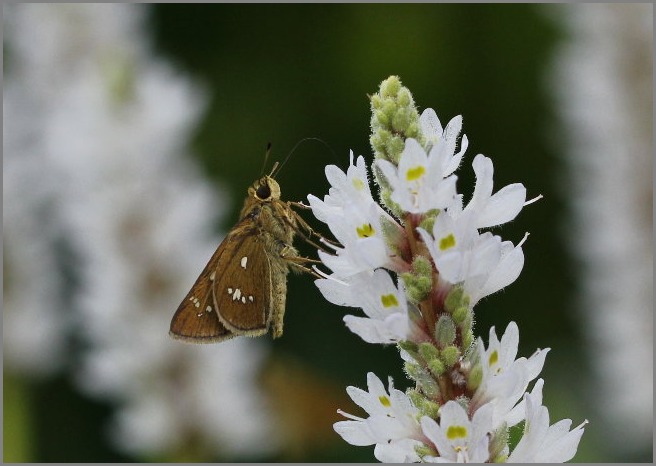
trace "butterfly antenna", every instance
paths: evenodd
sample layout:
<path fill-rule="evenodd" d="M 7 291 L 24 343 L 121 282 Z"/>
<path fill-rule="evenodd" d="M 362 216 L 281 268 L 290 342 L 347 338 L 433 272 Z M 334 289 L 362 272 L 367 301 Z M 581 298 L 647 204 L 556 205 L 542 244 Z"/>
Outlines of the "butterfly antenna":
<path fill-rule="evenodd" d="M 261 175 L 263 174 L 269 157 L 271 152 L 272 143 L 270 142 L 268 142 L 266 150 L 265 155 L 264 161 L 261 170 Z M 273 168 L 272 173 L 275 169 L 275 165 L 274 164 L 274 170 Z"/>
<path fill-rule="evenodd" d="M 295 145 L 287 156 L 277 169 L 279 173 L 292 155 L 300 145 L 301 143 L 312 140 L 317 141 L 325 145 L 332 153 L 336 160 L 338 159 L 336 154 L 332 148 L 323 140 L 319 138 L 315 137 L 309 137 L 302 139 Z"/>

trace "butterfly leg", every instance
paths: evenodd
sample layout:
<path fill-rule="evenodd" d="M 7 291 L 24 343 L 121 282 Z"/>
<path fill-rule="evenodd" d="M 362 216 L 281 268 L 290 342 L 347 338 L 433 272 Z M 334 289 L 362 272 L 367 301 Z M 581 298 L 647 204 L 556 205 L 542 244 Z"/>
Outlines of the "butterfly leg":
<path fill-rule="evenodd" d="M 303 238 L 308 243 L 326 252 L 324 248 L 311 241 L 312 235 L 324 242 L 333 246 L 340 247 L 341 245 L 337 242 L 330 240 L 314 230 L 298 213 L 290 209 L 293 214 L 294 221 L 300 228 L 296 230 Z M 310 210 L 310 207 L 298 202 L 290 201 L 288 205 Z M 304 234 L 303 230 L 308 234 Z"/>
<path fill-rule="evenodd" d="M 286 261 L 288 265 L 293 271 L 298 273 L 303 272 L 307 273 L 317 278 L 325 278 L 314 270 L 306 266 L 305 264 L 318 264 L 323 263 L 319 260 L 298 256 L 296 250 L 290 247 L 285 247 L 281 252 L 281 257 Z"/>

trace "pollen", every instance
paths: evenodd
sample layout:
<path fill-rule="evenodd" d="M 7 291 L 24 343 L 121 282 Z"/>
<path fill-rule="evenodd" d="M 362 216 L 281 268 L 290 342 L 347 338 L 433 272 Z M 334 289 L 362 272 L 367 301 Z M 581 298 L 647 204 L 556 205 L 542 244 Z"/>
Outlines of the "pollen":
<path fill-rule="evenodd" d="M 399 305 L 398 301 L 395 295 L 393 294 L 390 294 L 386 295 L 382 295 L 381 297 L 381 301 L 384 307 L 387 308 L 391 307 L 395 307 Z"/>
<path fill-rule="evenodd" d="M 414 181 L 420 178 L 425 174 L 426 170 L 424 166 L 419 165 L 415 167 L 408 169 L 406 173 L 406 177 L 407 181 Z"/>
<path fill-rule="evenodd" d="M 456 240 L 453 234 L 449 234 L 449 235 L 439 240 L 439 247 L 442 251 L 455 247 L 456 243 Z"/>
<path fill-rule="evenodd" d="M 356 228 L 357 235 L 361 238 L 367 238 L 372 236 L 376 233 L 374 229 L 370 223 L 368 223 Z"/>
<path fill-rule="evenodd" d="M 242 268 L 246 269 L 248 258 L 249 257 L 245 256 L 243 258 L 242 256 L 240 263 Z"/>
<path fill-rule="evenodd" d="M 380 397 L 379 395 L 379 400 L 382 405 L 386 407 L 390 407 L 391 405 L 391 403 L 388 397 L 383 395 L 381 395 Z"/>
<path fill-rule="evenodd" d="M 447 429 L 446 435 L 449 440 L 454 440 L 460 438 L 466 438 L 467 436 L 467 431 L 466 427 L 462 426 L 451 425 Z"/>

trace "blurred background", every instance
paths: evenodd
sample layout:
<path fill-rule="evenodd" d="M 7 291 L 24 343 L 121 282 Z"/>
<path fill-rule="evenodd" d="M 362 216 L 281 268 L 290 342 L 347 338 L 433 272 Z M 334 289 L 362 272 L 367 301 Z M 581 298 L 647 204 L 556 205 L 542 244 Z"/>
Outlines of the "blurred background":
<path fill-rule="evenodd" d="M 473 191 L 472 159 L 479 152 L 494 159 L 496 188 L 522 181 L 530 197 L 545 196 L 496 233 L 516 243 L 529 231 L 524 271 L 514 284 L 476 306 L 476 333 L 487 341 L 491 325 L 501 333 L 512 319 L 520 327 L 520 355 L 529 356 L 537 348 L 551 347 L 543 372 L 545 401 L 552 419 L 590 420 L 574 462 L 652 462 L 653 406 L 652 259 L 653 48 L 652 5 L 197 5 L 4 5 L 3 170 L 3 348 L 4 460 L 8 462 L 225 461 L 374 462 L 373 448 L 347 445 L 331 430 L 339 409 L 360 413 L 345 394 L 346 385 L 366 386 L 366 372 L 393 376 L 398 389 L 409 387 L 396 348 L 368 345 L 346 329 L 341 319 L 349 310 L 325 303 L 309 276 L 290 276 L 284 338 L 237 339 L 218 345 L 185 345 L 167 336 L 171 316 L 228 229 L 234 224 L 249 185 L 261 173 L 266 144 L 273 143 L 273 160 L 282 160 L 305 138 L 321 138 L 300 143 L 278 178 L 286 200 L 326 195 L 325 164 L 347 167 L 349 150 L 370 160 L 368 97 L 388 75 L 397 74 L 413 94 L 420 111 L 434 107 L 443 124 L 461 114 L 470 144 L 459 172 L 458 190 L 468 196 Z M 304 215 L 321 232 L 321 224 Z"/>

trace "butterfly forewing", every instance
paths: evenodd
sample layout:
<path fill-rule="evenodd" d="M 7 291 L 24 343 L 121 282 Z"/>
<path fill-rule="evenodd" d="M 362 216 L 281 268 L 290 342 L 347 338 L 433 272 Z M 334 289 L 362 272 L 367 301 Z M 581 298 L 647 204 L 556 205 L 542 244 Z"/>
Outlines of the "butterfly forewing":
<path fill-rule="evenodd" d="M 230 253 L 222 255 L 217 265 L 222 272 L 222 276 L 213 283 L 214 298 L 218 311 L 219 318 L 226 328 L 235 333 L 241 335 L 256 336 L 264 334 L 268 331 L 270 318 L 271 269 L 268 257 L 261 237 L 254 233 L 244 235 Z"/>
<path fill-rule="evenodd" d="M 170 335 L 175 338 L 200 343 L 209 343 L 222 341 L 235 336 L 219 320 L 212 290 L 214 282 L 217 278 L 218 271 L 217 266 L 224 255 L 229 254 L 229 246 L 232 242 L 238 230 L 233 230 L 224 240 L 215 252 L 183 301 L 182 301 L 172 319 L 170 327 Z"/>

